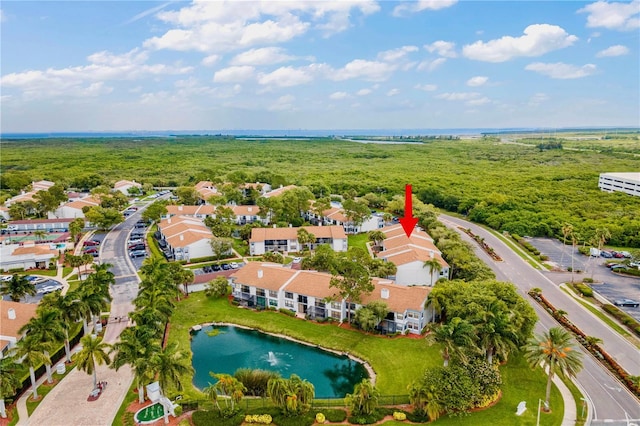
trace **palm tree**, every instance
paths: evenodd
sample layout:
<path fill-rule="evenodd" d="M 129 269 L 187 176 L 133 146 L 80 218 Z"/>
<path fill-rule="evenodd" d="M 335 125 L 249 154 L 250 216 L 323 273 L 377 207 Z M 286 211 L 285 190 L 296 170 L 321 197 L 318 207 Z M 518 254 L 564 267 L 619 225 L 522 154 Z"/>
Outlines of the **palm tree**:
<path fill-rule="evenodd" d="M 571 235 L 573 231 L 573 226 L 569 223 L 565 222 L 562 227 L 563 239 L 563 247 L 561 257 L 561 265 L 563 262 L 563 260 L 566 249 L 566 245 L 567 237 Z"/>
<path fill-rule="evenodd" d="M 38 242 L 39 241 L 40 241 L 44 239 L 44 238 L 47 234 L 47 232 L 43 230 L 37 230 L 33 232 L 33 234 Z"/>
<path fill-rule="evenodd" d="M 103 342 L 101 337 L 94 337 L 90 335 L 86 335 L 79 340 L 83 348 L 74 355 L 77 361 L 77 365 L 79 369 L 93 375 L 93 387 L 97 388 L 97 382 L 96 367 L 103 364 L 110 365 L 111 361 L 109 357 L 108 352 L 110 345 Z"/>
<path fill-rule="evenodd" d="M 543 334 L 530 339 L 524 347 L 524 356 L 532 369 L 541 364 L 543 368 L 548 370 L 548 377 L 546 389 L 545 404 L 545 409 L 548 409 L 551 389 L 551 385 L 554 374 L 573 376 L 582 369 L 582 354 L 577 351 L 572 341 L 572 335 L 561 327 L 553 327 Z"/>
<path fill-rule="evenodd" d="M 518 334 L 512 322 L 506 306 L 503 302 L 497 301 L 493 301 L 485 311 L 480 314 L 481 321 L 475 324 L 478 346 L 484 351 L 488 364 L 493 364 L 493 355 L 501 355 L 505 360 L 511 351 L 517 350 Z"/>
<path fill-rule="evenodd" d="M 22 364 L 27 366 L 29 369 L 31 384 L 33 391 L 33 399 L 38 400 L 37 388 L 37 384 L 35 376 L 35 368 L 41 364 L 50 365 L 51 363 L 50 359 L 43 353 L 51 349 L 50 345 L 39 341 L 33 336 L 26 336 L 19 341 L 16 346 L 15 356 L 19 359 L 22 359 Z"/>
<path fill-rule="evenodd" d="M 89 327 L 88 323 L 93 315 L 100 315 L 103 309 L 106 309 L 108 305 L 107 303 L 108 299 L 105 298 L 104 295 L 93 293 L 89 287 L 87 288 L 81 287 L 77 293 L 79 303 L 83 313 L 82 315 L 84 331 L 85 335 L 89 333 Z"/>
<path fill-rule="evenodd" d="M 429 273 L 431 285 L 433 285 L 433 275 L 434 271 L 438 273 L 442 270 L 442 266 L 438 260 L 433 256 L 428 260 L 424 262 L 423 266 L 429 270 Z"/>
<path fill-rule="evenodd" d="M 19 373 L 20 366 L 12 356 L 6 356 L 0 359 L 0 417 L 5 418 L 7 417 L 5 406 L 5 398 L 12 396 L 15 394 L 17 388 L 21 385 L 21 381 L 19 377 Z"/>
<path fill-rule="evenodd" d="M 35 296 L 36 292 L 35 286 L 23 275 L 14 274 L 11 279 L 11 280 L 7 282 L 3 282 L 0 288 L 0 294 L 5 295 L 9 295 L 12 301 L 18 302 L 27 295 Z"/>
<path fill-rule="evenodd" d="M 215 385 L 211 385 L 205 388 L 204 391 L 211 400 L 214 401 L 219 410 L 223 413 L 223 411 L 218 402 L 218 396 L 225 396 L 226 411 L 235 412 L 235 404 L 241 401 L 246 391 L 245 387 L 242 383 L 232 376 L 227 374 L 215 374 L 211 371 L 209 375 L 218 380 Z"/>
<path fill-rule="evenodd" d="M 124 330 L 120 336 L 120 340 L 112 346 L 112 353 L 115 353 L 111 367 L 118 371 L 123 365 L 129 365 L 133 372 L 138 390 L 139 402 L 144 404 L 144 385 L 150 381 L 152 377 L 151 365 L 149 361 L 155 353 L 160 352 L 161 348 L 159 342 L 155 337 L 154 331 L 148 327 L 138 325 Z"/>
<path fill-rule="evenodd" d="M 443 410 L 442 405 L 437 398 L 437 390 L 429 387 L 421 381 L 417 381 L 408 386 L 410 402 L 420 415 L 427 415 L 430 420 L 437 420 Z"/>
<path fill-rule="evenodd" d="M 458 317 L 454 317 L 446 324 L 431 327 L 431 332 L 427 337 L 429 344 L 436 342 L 443 345 L 443 349 L 442 354 L 444 362 L 444 367 L 448 366 L 452 355 L 458 357 L 462 362 L 466 362 L 467 358 L 466 352 L 477 350 L 473 338 L 475 329 L 469 322 Z"/>
<path fill-rule="evenodd" d="M 39 308 L 46 309 L 44 308 L 57 310 L 65 335 L 64 342 L 67 363 L 71 363 L 71 357 L 69 335 L 69 330 L 72 324 L 80 318 L 82 317 L 82 305 L 76 300 L 76 295 L 73 293 L 67 293 L 67 295 L 63 295 L 59 292 L 55 292 L 45 295 L 41 301 Z"/>
<path fill-rule="evenodd" d="M 315 389 L 312 383 L 302 379 L 298 375 L 292 374 L 289 379 L 279 378 L 270 379 L 267 384 L 267 394 L 277 407 L 281 408 L 286 414 L 294 414 L 299 412 L 308 410 L 315 395 Z"/>
<path fill-rule="evenodd" d="M 351 406 L 352 411 L 356 414 L 370 415 L 375 411 L 378 406 L 378 401 L 380 394 L 377 388 L 373 385 L 369 379 L 363 379 L 360 383 L 356 384 L 354 388 L 353 394 L 347 394 L 345 397 L 345 402 Z"/>
<path fill-rule="evenodd" d="M 57 310 L 44 308 L 46 309 L 38 309 L 37 315 L 29 320 L 30 321 L 18 330 L 20 334 L 28 333 L 28 335 L 41 342 L 52 346 L 56 343 L 65 339 L 64 326 Z M 45 363 L 48 384 L 53 382 L 50 364 Z M 51 358 L 49 352 L 45 348 L 44 354 L 47 358 Z"/>
<path fill-rule="evenodd" d="M 157 373 L 160 387 L 166 395 L 167 386 L 173 386 L 178 390 L 182 390 L 182 385 L 180 379 L 181 376 L 193 372 L 190 362 L 189 354 L 185 351 L 179 350 L 177 343 L 172 343 L 160 351 L 155 352 L 149 361 L 152 365 L 151 369 Z"/>
<path fill-rule="evenodd" d="M 368 240 L 373 242 L 375 246 L 379 246 L 381 242 L 385 240 L 386 239 L 386 235 L 382 231 L 378 230 L 373 230 L 375 231 L 370 231 L 368 234 Z"/>

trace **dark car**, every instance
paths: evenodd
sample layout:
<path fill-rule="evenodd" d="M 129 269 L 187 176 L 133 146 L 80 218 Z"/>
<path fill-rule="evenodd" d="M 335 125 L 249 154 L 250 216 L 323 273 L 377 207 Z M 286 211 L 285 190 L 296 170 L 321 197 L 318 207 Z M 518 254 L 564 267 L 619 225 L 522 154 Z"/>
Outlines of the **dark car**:
<path fill-rule="evenodd" d="M 231 266 L 227 264 L 222 264 L 221 267 L 223 270 L 230 270 L 231 268 Z"/>
<path fill-rule="evenodd" d="M 94 247 L 91 247 L 84 249 L 83 253 L 88 254 L 98 253 L 98 248 Z"/>
<path fill-rule="evenodd" d="M 213 272 L 212 268 L 209 266 L 204 266 L 202 269 L 204 273 L 209 273 Z"/>
<path fill-rule="evenodd" d="M 614 305 L 624 307 L 638 307 L 640 306 L 640 302 L 630 299 L 618 299 L 614 301 Z"/>
<path fill-rule="evenodd" d="M 85 247 L 90 246 L 98 246 L 100 245 L 100 241 L 94 240 L 88 240 L 83 243 L 83 244 Z"/>
<path fill-rule="evenodd" d="M 167 245 L 166 241 L 162 240 L 158 240 L 158 246 L 163 249 L 167 247 Z"/>
<path fill-rule="evenodd" d="M 212 270 L 215 271 L 219 271 L 221 270 L 221 266 L 217 264 L 215 264 L 211 266 Z"/>
<path fill-rule="evenodd" d="M 147 226 L 147 224 L 143 222 L 142 223 L 140 222 L 135 222 L 137 223 L 133 226 L 136 228 L 146 228 Z"/>
<path fill-rule="evenodd" d="M 600 256 L 604 258 L 611 258 L 613 257 L 612 253 L 611 253 L 607 251 L 601 251 Z"/>
<path fill-rule="evenodd" d="M 146 250 L 146 247 L 144 243 L 138 243 L 136 244 L 131 244 L 128 246 L 128 250 L 132 251 L 135 250 Z"/>

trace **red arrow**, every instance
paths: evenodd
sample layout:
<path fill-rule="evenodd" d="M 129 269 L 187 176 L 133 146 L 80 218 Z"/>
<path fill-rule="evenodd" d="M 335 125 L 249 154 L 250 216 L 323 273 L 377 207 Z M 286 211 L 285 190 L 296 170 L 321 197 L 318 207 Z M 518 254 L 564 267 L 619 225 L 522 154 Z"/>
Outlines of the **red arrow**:
<path fill-rule="evenodd" d="M 408 183 L 405 187 L 405 216 L 399 220 L 407 236 L 410 237 L 419 219 L 413 216 L 412 207 L 412 187 Z"/>

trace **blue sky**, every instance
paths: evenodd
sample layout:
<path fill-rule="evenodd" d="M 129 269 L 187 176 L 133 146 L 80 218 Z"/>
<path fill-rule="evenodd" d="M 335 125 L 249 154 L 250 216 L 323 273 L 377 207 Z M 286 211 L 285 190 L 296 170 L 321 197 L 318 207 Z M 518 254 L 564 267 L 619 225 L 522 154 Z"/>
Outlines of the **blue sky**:
<path fill-rule="evenodd" d="M 1 132 L 258 129 L 376 129 L 610 126 L 640 126 L 640 0 L 625 2 L 533 1 L 458 1 L 454 0 L 394 1 L 205 1 L 140 1 L 1 1 Z"/>

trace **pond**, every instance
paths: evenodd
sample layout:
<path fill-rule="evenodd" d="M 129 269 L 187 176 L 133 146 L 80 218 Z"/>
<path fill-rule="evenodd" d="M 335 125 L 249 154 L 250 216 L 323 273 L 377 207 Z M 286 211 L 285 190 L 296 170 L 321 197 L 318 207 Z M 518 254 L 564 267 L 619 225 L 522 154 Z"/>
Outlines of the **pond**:
<path fill-rule="evenodd" d="M 192 337 L 191 348 L 193 352 L 194 384 L 197 388 L 202 389 L 215 382 L 208 372 L 232 374 L 239 368 L 259 369 L 277 371 L 283 377 L 288 379 L 293 373 L 314 384 L 316 398 L 344 397 L 345 393 L 351 393 L 355 384 L 369 376 L 364 365 L 345 356 L 256 331 L 232 326 L 205 326 Z"/>

